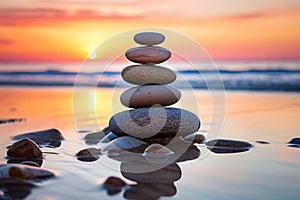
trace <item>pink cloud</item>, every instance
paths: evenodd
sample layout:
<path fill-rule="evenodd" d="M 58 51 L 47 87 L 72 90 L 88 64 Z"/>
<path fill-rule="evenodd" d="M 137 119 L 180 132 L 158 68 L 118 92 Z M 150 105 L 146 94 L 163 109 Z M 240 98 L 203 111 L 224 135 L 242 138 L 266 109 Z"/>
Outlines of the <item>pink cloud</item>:
<path fill-rule="evenodd" d="M 18 25 L 29 25 L 42 24 L 45 22 L 52 22 L 55 20 L 63 20 L 67 21 L 82 20 L 115 20 L 113 19 L 121 20 L 140 19 L 145 16 L 139 15 L 134 15 L 119 13 L 118 12 L 114 13 L 105 14 L 98 11 L 92 10 L 79 10 L 72 13 L 62 9 L 55 9 L 41 8 L 27 9 L 17 8 L 15 9 L 0 9 L 0 25 L 5 25 L 9 26 Z"/>

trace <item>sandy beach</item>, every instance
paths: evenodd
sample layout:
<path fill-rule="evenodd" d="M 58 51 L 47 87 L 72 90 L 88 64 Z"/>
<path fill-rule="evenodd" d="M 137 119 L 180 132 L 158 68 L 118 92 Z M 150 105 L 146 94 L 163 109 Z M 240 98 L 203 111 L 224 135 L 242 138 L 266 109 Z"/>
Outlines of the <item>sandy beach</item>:
<path fill-rule="evenodd" d="M 225 121 L 220 138 L 243 140 L 251 143 L 254 147 L 245 152 L 232 154 L 217 154 L 212 152 L 207 155 L 208 150 L 202 145 L 197 146 L 201 153 L 200 158 L 178 163 L 182 173 L 181 179 L 168 188 L 172 191 L 167 195 L 174 199 L 198 199 L 199 195 L 204 198 L 211 199 L 253 199 L 254 195 L 260 199 L 297 199 L 299 195 L 298 181 L 300 180 L 299 170 L 300 164 L 299 148 L 288 147 L 286 143 L 294 137 L 299 137 L 300 99 L 300 94 L 291 92 L 264 92 L 226 91 L 226 110 Z M 123 179 L 129 184 L 135 183 L 122 177 L 119 168 L 121 163 L 108 158 L 104 155 L 94 162 L 82 162 L 76 159 L 75 155 L 79 150 L 98 145 L 86 145 L 83 139 L 87 133 L 106 126 L 109 119 L 115 110 L 111 110 L 111 100 L 112 96 L 120 93 L 123 89 L 114 90 L 110 88 L 90 90 L 91 96 L 82 95 L 82 102 L 88 101 L 95 102 L 95 107 L 86 108 L 84 104 L 82 108 L 77 108 L 76 115 L 74 120 L 72 88 L 65 87 L 0 87 L 1 100 L 0 115 L 1 120 L 19 118 L 26 119 L 19 122 L 1 124 L 0 144 L 1 154 L 0 164 L 6 163 L 6 147 L 14 142 L 10 138 L 19 134 L 52 128 L 59 129 L 65 138 L 60 147 L 56 148 L 42 148 L 44 156 L 42 167 L 55 171 L 55 178 L 39 182 L 37 188 L 32 189 L 26 199 L 119 199 L 126 198 L 129 192 L 124 189 L 111 197 L 100 185 L 108 176 L 116 176 Z M 207 137 L 209 127 L 215 125 L 210 123 L 211 111 L 210 98 L 206 91 L 197 90 L 198 107 L 202 124 L 200 131 Z M 260 144 L 255 141 L 266 141 L 270 144 Z M 136 190 L 147 191 L 142 187 Z M 119 109 L 124 109 L 115 105 Z M 160 195 L 158 190 L 156 195 Z"/>

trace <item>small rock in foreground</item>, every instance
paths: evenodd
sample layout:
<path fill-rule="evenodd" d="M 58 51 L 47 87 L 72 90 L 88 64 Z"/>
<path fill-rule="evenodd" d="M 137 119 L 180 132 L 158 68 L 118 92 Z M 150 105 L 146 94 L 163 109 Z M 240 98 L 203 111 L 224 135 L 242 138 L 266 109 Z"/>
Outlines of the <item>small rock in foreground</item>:
<path fill-rule="evenodd" d="M 48 170 L 26 165 L 18 164 L 8 164 L 4 165 L 1 165 L 0 168 L 0 178 L 7 178 L 11 177 L 13 178 L 30 179 L 41 178 L 45 178 L 49 177 L 54 176 L 54 173 Z"/>
<path fill-rule="evenodd" d="M 94 148 L 86 148 L 88 149 L 84 149 L 80 151 L 76 154 L 77 159 L 81 161 L 88 162 L 90 162 L 98 160 L 101 154 L 101 150 Z"/>
<path fill-rule="evenodd" d="M 35 158 L 42 157 L 42 153 L 40 149 L 35 142 L 30 139 L 26 138 L 25 139 L 21 139 L 21 140 L 16 142 L 12 145 L 10 147 L 7 152 L 7 155 L 11 157 L 24 158 Z"/>

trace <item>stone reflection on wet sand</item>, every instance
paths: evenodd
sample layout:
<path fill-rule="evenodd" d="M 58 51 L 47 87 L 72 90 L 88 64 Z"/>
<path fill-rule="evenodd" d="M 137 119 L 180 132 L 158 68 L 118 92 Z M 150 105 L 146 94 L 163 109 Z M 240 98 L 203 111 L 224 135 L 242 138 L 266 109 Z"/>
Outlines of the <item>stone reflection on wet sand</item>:
<path fill-rule="evenodd" d="M 120 168 L 122 176 L 128 180 L 135 182 L 135 184 L 131 184 L 126 187 L 123 187 L 124 191 L 122 196 L 126 199 L 139 199 L 142 195 L 144 199 L 158 199 L 161 197 L 165 197 L 174 196 L 177 192 L 175 184 L 182 176 L 182 172 L 178 162 L 182 162 L 196 159 L 201 155 L 200 151 L 195 144 L 190 144 L 184 142 L 184 141 L 180 141 L 170 147 L 174 150 L 174 154 L 163 156 L 170 159 L 163 160 L 166 162 L 162 161 L 160 157 L 150 159 L 150 160 L 141 153 L 134 153 L 126 151 L 119 152 L 118 154 L 108 154 L 108 157 L 117 161 L 121 161 Z M 121 187 L 115 187 L 112 189 L 111 187 L 106 189 L 109 195 L 113 195 L 121 192 Z M 156 162 L 155 159 L 157 159 L 162 162 Z M 170 163 L 171 160 L 175 161 Z M 186 148 L 183 150 L 182 148 Z"/>

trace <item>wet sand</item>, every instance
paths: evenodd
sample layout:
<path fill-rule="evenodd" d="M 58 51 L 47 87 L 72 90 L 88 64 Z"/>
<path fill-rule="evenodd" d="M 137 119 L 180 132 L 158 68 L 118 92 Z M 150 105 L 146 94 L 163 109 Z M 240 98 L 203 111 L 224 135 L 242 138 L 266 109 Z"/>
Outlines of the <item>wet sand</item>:
<path fill-rule="evenodd" d="M 249 199 L 297 199 L 300 193 L 298 184 L 300 180 L 299 168 L 300 164 L 300 148 L 287 147 L 286 143 L 293 137 L 299 137 L 300 93 L 278 92 L 260 92 L 226 91 L 226 115 L 221 138 L 236 139 L 249 142 L 255 147 L 246 152 L 233 154 L 219 154 L 211 153 L 202 145 L 197 145 L 201 152 L 200 158 L 184 162 L 177 163 L 180 168 L 182 175 L 178 181 L 168 185 L 162 185 L 161 189 L 165 187 L 164 193 L 152 185 L 140 185 L 132 191 L 122 191 L 112 196 L 108 195 L 106 190 L 101 188 L 101 182 L 109 176 L 118 176 L 130 184 L 134 182 L 124 178 L 120 171 L 121 163 L 103 156 L 95 162 L 81 162 L 76 159 L 75 154 L 80 150 L 92 146 L 85 144 L 82 138 L 90 131 L 105 127 L 112 114 L 127 109 L 116 102 L 119 102 L 118 96 L 122 90 L 102 89 L 85 91 L 77 96 L 73 105 L 72 88 L 38 87 L 0 87 L 1 96 L 0 119 L 26 119 L 12 123 L 0 124 L 0 149 L 1 155 L 0 164 L 6 163 L 6 147 L 14 142 L 9 138 L 18 134 L 52 128 L 58 128 L 66 139 L 59 148 L 41 148 L 45 156 L 42 167 L 56 171 L 56 177 L 37 183 L 39 187 L 31 190 L 28 199 L 119 199 L 128 198 L 139 191 L 151 191 L 158 195 L 165 195 L 172 199 L 199 199 L 199 197 L 211 199 L 234 199 L 238 198 Z M 195 95 L 202 124 L 200 131 L 209 138 L 209 129 L 215 125 L 211 121 L 213 105 L 208 91 L 197 91 Z M 182 102 L 176 105 L 193 111 L 194 100 L 188 90 L 184 96 Z M 254 142 L 258 140 L 266 141 L 271 144 L 261 144 Z"/>

